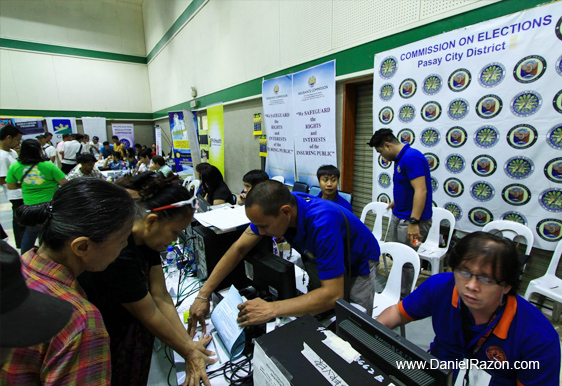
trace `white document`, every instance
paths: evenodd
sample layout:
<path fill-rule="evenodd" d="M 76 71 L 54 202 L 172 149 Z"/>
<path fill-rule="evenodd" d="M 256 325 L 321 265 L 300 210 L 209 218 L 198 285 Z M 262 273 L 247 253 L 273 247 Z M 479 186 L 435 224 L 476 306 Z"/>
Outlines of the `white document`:
<path fill-rule="evenodd" d="M 255 342 L 252 363 L 254 369 L 253 376 L 253 381 L 255 386 L 290 386 L 290 383 L 270 358 L 265 353 L 259 344 Z"/>
<path fill-rule="evenodd" d="M 303 343 L 304 348 L 301 352 L 304 357 L 313 365 L 315 369 L 319 371 L 329 383 L 333 386 L 350 386 L 309 346 L 304 342 Z"/>
<path fill-rule="evenodd" d="M 202 213 L 195 213 L 194 218 L 202 224 L 209 224 L 221 230 L 233 229 L 242 225 L 249 224 L 250 222 L 245 213 L 245 206 L 238 206 L 231 207 L 225 207 Z"/>
<path fill-rule="evenodd" d="M 221 342 L 232 359 L 234 359 L 240 355 L 244 349 L 245 334 L 243 328 L 239 327 L 236 320 L 239 312 L 237 306 L 244 302 L 238 291 L 234 286 L 231 286 L 229 292 L 215 308 L 211 316 L 211 321 L 217 331 Z"/>

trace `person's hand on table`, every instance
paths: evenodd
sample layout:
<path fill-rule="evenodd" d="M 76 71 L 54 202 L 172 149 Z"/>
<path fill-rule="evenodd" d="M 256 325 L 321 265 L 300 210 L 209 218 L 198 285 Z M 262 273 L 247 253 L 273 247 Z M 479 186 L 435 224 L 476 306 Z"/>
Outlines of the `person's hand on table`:
<path fill-rule="evenodd" d="M 205 384 L 203 385 L 209 386 L 211 385 L 206 372 L 206 365 L 215 363 L 217 359 L 208 358 L 212 355 L 216 355 L 212 351 L 205 349 L 211 340 L 211 335 L 206 336 L 202 336 L 200 340 L 196 342 L 192 342 L 193 346 L 189 356 L 185 360 L 186 379 L 183 385 L 186 386 L 199 386 L 201 380 Z"/>
<path fill-rule="evenodd" d="M 195 299 L 189 310 L 188 328 L 188 332 L 191 337 L 195 336 L 198 321 L 202 328 L 202 334 L 205 335 L 206 333 L 206 328 L 205 317 L 209 314 L 210 310 L 210 302 L 207 300 Z"/>
<path fill-rule="evenodd" d="M 260 298 L 255 298 L 257 299 L 250 300 L 238 305 L 239 312 L 237 320 L 240 327 L 243 327 L 267 322 L 276 317 L 275 312 L 277 305 L 273 302 L 267 302 Z"/>

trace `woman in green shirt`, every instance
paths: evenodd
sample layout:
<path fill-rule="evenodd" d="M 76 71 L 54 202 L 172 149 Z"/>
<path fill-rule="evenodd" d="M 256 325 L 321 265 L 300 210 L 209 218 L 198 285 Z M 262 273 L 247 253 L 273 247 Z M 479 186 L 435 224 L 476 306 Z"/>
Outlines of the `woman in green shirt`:
<path fill-rule="evenodd" d="M 42 149 L 40 143 L 34 139 L 28 139 L 22 142 L 20 154 L 17 161 L 11 164 L 6 177 L 7 188 L 12 190 L 21 188 L 23 200 L 25 205 L 34 205 L 50 201 L 54 195 L 59 186 L 67 182 L 65 175 L 56 165 L 42 157 Z M 41 227 L 27 227 L 23 236 L 21 244 L 21 255 L 33 247 L 36 239 L 40 231 Z"/>

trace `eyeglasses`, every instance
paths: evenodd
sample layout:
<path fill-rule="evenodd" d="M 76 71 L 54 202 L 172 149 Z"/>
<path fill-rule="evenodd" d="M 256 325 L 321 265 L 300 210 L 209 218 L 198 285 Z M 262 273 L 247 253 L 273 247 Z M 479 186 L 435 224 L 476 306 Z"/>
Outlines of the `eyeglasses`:
<path fill-rule="evenodd" d="M 160 207 L 155 208 L 150 210 L 147 210 L 148 213 L 153 212 L 175 208 L 177 208 L 189 205 L 195 210 L 199 207 L 199 203 L 196 196 L 192 196 L 189 200 L 182 201 L 168 205 Z"/>
<path fill-rule="evenodd" d="M 470 280 L 474 275 L 478 281 L 487 286 L 497 285 L 501 285 L 502 282 L 496 280 L 488 276 L 480 275 L 476 275 L 469 271 L 465 269 L 458 268 L 454 270 L 454 271 L 457 276 L 462 279 L 469 280 Z"/>

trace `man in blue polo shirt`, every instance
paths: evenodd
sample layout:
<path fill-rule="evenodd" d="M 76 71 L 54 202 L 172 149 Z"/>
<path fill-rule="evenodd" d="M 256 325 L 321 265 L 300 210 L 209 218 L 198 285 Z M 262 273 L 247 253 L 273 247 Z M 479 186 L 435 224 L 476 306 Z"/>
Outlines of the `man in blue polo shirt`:
<path fill-rule="evenodd" d="M 460 362 L 464 358 L 481 361 L 487 376 L 491 377 L 490 386 L 504 386 L 559 385 L 561 357 L 559 336 L 549 321 L 534 306 L 516 294 L 521 271 L 518 263 L 516 249 L 511 241 L 488 233 L 476 232 L 467 236 L 456 244 L 451 254 L 449 264 L 455 273 L 444 273 L 432 276 L 401 302 L 384 310 L 377 320 L 391 329 L 431 315 L 436 336 L 429 352 L 442 361 Z M 468 377 L 474 376 L 480 369 L 473 368 L 468 370 Z M 529 361 L 538 361 L 538 366 Z M 454 366 L 449 366 L 453 370 L 459 370 Z"/>
<path fill-rule="evenodd" d="M 242 326 L 264 323 L 276 317 L 317 314 L 334 308 L 336 300 L 344 297 L 344 284 L 348 254 L 345 241 L 349 230 L 350 248 L 350 300 L 363 306 L 368 314 L 372 313 L 374 294 L 374 280 L 380 252 L 378 244 L 372 233 L 358 218 L 348 211 L 331 202 L 301 193 L 291 193 L 285 185 L 273 180 L 268 180 L 259 183 L 247 194 L 245 208 L 246 214 L 252 223 L 221 259 L 212 272 L 190 309 L 189 331 L 193 336 L 198 321 L 205 328 L 204 318 L 209 312 L 209 298 L 217 286 L 258 242 L 262 236 L 279 237 L 283 236 L 302 256 L 310 280 L 308 293 L 295 298 L 274 302 L 267 302 L 261 299 L 254 299 L 241 304 L 238 322 Z"/>
<path fill-rule="evenodd" d="M 352 213 L 353 211 L 351 204 L 339 194 L 337 188 L 340 176 L 340 172 L 338 168 L 332 165 L 322 165 L 317 171 L 317 178 L 321 191 L 317 197 L 335 202 L 337 204 L 343 207 Z"/>
<path fill-rule="evenodd" d="M 411 148 L 409 144 L 403 144 L 395 137 L 391 129 L 379 129 L 372 137 L 369 143 L 380 155 L 388 161 L 394 161 L 393 190 L 393 200 L 388 208 L 392 208 L 393 213 L 389 229 L 388 239 L 415 247 L 417 247 L 426 236 L 431 226 L 432 210 L 432 196 L 430 172 L 428 162 L 420 151 Z M 403 269 L 401 291 L 401 297 L 407 296 L 413 279 L 413 266 L 408 263 Z"/>

